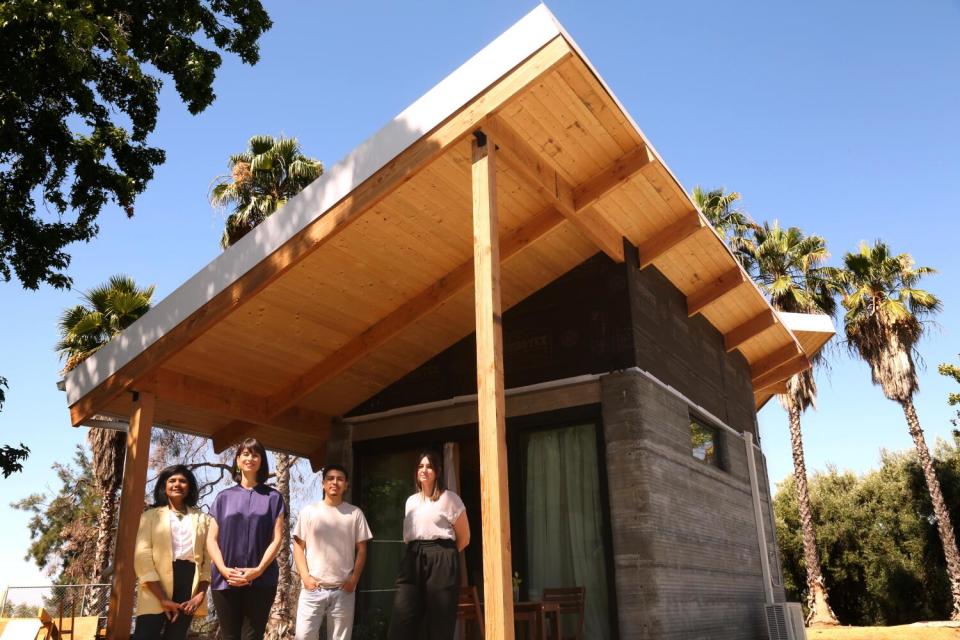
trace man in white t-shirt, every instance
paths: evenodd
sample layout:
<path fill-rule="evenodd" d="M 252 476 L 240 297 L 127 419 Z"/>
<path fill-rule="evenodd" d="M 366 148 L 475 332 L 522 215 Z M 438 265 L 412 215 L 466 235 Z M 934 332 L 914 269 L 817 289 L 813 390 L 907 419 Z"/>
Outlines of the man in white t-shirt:
<path fill-rule="evenodd" d="M 331 464 L 323 469 L 324 500 L 302 508 L 292 532 L 294 558 L 302 583 L 296 622 L 295 640 L 317 640 L 322 622 L 326 617 L 328 636 L 332 640 L 349 640 L 352 635 L 355 601 L 355 591 L 366 560 L 366 541 L 373 537 L 361 509 L 342 500 L 348 484 L 347 472 L 341 465 Z"/>

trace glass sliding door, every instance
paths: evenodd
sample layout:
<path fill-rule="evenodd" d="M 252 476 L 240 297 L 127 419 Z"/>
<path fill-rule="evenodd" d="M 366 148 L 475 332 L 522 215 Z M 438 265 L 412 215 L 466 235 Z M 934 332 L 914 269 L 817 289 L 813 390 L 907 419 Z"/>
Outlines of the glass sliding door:
<path fill-rule="evenodd" d="M 520 576 L 526 581 L 527 595 L 531 600 L 541 600 L 543 588 L 586 587 L 584 638 L 610 639 L 607 561 L 598 459 L 596 425 L 588 424 L 527 432 L 520 440 L 522 451 L 516 453 L 525 457 L 523 491 L 527 576 Z M 573 633 L 573 621 L 566 615 L 564 636 Z"/>

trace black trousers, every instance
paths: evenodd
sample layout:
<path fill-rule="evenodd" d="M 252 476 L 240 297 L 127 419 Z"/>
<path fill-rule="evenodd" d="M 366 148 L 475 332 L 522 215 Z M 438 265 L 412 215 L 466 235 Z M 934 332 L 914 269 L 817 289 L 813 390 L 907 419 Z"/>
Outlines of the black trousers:
<path fill-rule="evenodd" d="M 181 612 L 174 622 L 170 622 L 165 613 L 155 614 L 137 615 L 133 640 L 185 640 L 193 617 Z M 196 566 L 193 562 L 182 560 L 176 560 L 173 564 L 173 592 L 169 599 L 180 604 L 193 597 L 192 589 Z"/>
<path fill-rule="evenodd" d="M 438 540 L 434 541 L 414 541 L 407 545 L 396 583 L 396 590 L 388 636 L 389 640 L 451 640 L 455 631 L 459 584 L 459 557 L 454 540 Z"/>
<path fill-rule="evenodd" d="M 276 594 L 277 586 L 267 588 L 247 587 L 230 588 L 212 591 L 213 602 L 220 625 L 222 640 L 263 640 L 270 610 Z"/>

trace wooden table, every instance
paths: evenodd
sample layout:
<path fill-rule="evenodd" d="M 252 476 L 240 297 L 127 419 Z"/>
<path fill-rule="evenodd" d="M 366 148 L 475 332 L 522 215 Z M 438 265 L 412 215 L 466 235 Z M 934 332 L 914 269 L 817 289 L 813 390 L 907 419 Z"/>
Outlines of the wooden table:
<path fill-rule="evenodd" d="M 531 640 L 538 638 L 542 640 L 547 640 L 547 617 L 552 618 L 552 638 L 559 640 L 560 636 L 559 616 L 560 606 L 558 602 L 528 601 L 514 602 L 514 617 L 515 623 L 526 623 L 527 632 L 526 639 Z"/>

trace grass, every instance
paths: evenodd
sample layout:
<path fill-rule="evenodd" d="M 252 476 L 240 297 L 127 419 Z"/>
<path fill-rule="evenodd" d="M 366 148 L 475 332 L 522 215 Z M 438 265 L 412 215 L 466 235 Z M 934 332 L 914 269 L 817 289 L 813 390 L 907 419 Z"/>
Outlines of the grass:
<path fill-rule="evenodd" d="M 960 629 L 956 628 L 908 626 L 880 627 L 847 627 L 806 629 L 807 640 L 960 640 Z"/>

